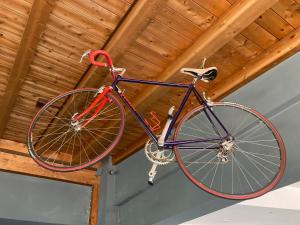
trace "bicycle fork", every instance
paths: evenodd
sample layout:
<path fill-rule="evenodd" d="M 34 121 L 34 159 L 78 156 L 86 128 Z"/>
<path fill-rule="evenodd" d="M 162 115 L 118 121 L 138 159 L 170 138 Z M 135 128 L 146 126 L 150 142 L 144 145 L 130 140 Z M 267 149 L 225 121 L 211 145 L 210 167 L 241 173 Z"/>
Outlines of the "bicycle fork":
<path fill-rule="evenodd" d="M 80 128 L 85 127 L 94 119 L 98 116 L 103 108 L 106 104 L 111 102 L 111 98 L 110 100 L 107 96 L 108 93 L 112 91 L 112 87 L 106 87 L 102 86 L 104 87 L 99 88 L 98 92 L 96 93 L 97 97 L 91 104 L 91 105 L 80 114 L 75 113 L 72 119 L 72 124 L 77 124 L 79 120 L 92 111 L 100 101 L 102 101 L 101 102 L 96 109 L 93 115 L 83 123 L 84 124 L 80 126 Z"/>

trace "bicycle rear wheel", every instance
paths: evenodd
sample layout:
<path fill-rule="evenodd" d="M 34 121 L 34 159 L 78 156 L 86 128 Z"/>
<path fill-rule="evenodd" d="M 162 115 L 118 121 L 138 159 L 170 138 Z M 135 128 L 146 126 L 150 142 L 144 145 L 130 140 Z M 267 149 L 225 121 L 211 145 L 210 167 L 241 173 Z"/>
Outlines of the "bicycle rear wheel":
<path fill-rule="evenodd" d="M 234 103 L 227 103 L 215 103 L 211 108 L 212 112 L 219 118 L 232 137 L 232 140 L 213 141 L 191 144 L 185 146 L 183 145 L 174 147 L 176 157 L 179 164 L 185 175 L 196 185 L 206 191 L 214 195 L 225 198 L 234 199 L 247 199 L 257 197 L 271 190 L 279 181 L 283 174 L 286 161 L 286 156 L 284 144 L 278 132 L 271 122 L 254 110 Z M 187 114 L 181 121 L 176 129 L 174 136 L 175 141 L 200 138 L 207 139 L 217 138 L 227 136 L 225 132 L 209 110 L 205 110 L 202 105 Z M 207 114 L 215 125 L 213 127 L 207 116 Z"/>
<path fill-rule="evenodd" d="M 100 160 L 107 155 L 113 149 L 120 139 L 124 128 L 124 111 L 123 107 L 117 98 L 111 93 L 107 94 L 108 98 L 112 101 L 104 106 L 97 117 L 92 120 L 87 126 L 80 126 L 92 116 L 97 107 L 101 102 L 101 100 L 95 108 L 76 123 L 72 122 L 72 118 L 81 113 L 94 101 L 98 90 L 91 88 L 84 88 L 70 91 L 58 96 L 46 104 L 35 116 L 30 126 L 27 139 L 29 152 L 33 159 L 40 165 L 48 169 L 56 171 L 75 171 L 92 165 Z"/>

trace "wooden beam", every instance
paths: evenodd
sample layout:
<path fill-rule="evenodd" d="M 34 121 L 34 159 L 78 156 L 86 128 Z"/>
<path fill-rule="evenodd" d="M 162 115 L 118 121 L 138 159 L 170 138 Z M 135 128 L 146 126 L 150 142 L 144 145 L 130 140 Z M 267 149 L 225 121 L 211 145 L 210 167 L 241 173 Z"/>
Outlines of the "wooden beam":
<path fill-rule="evenodd" d="M 93 185 L 98 179 L 95 171 L 91 171 L 85 170 L 67 173 L 59 172 L 53 172 L 45 169 L 41 167 L 37 164 L 30 158 L 25 156 L 15 155 L 5 152 L 0 151 L 0 170 L 9 172 L 18 173 L 31 176 L 35 176 L 45 178 L 74 183 L 86 185 Z"/>
<path fill-rule="evenodd" d="M 0 139 L 0 150 L 5 150 L 9 152 L 10 153 L 19 153 L 21 155 L 28 155 L 28 150 L 25 144 L 3 139 Z"/>
<path fill-rule="evenodd" d="M 92 225 L 97 225 L 98 223 L 98 216 L 99 204 L 100 186 L 100 181 L 98 178 L 99 182 L 94 184 L 93 187 L 92 191 L 91 204 L 90 220 L 89 224 Z"/>
<path fill-rule="evenodd" d="M 243 69 L 232 75 L 223 80 L 221 80 L 215 85 L 207 92 L 207 96 L 210 96 L 213 100 L 218 100 L 224 97 L 240 87 L 251 81 L 264 72 L 300 50 L 300 28 L 299 28 L 289 34 L 274 45 L 270 48 L 261 53 L 261 54 L 245 65 Z"/>
<path fill-rule="evenodd" d="M 22 143 L 19 143 L 14 141 L 2 139 L 0 139 L 0 150 L 7 152 L 11 154 L 15 154 L 29 157 L 28 149 L 26 145 Z M 102 163 L 100 162 L 99 162 L 94 165 L 88 168 L 95 170 L 102 167 Z"/>
<path fill-rule="evenodd" d="M 98 178 L 99 179 L 96 175 L 96 171 L 88 170 L 84 170 L 73 172 L 68 173 L 58 172 L 54 172 L 44 169 L 34 162 L 34 160 L 29 157 L 26 146 L 23 144 L 1 139 L 0 142 L 0 170 L 16 173 L 19 173 L 27 175 L 40 177 L 75 183 L 87 185 L 93 185 L 98 182 Z M 18 155 L 14 153 L 22 153 Z"/>
<path fill-rule="evenodd" d="M 257 0 L 240 0 L 230 7 L 226 13 L 222 16 L 186 50 L 174 61 L 165 69 L 159 77 L 160 81 L 171 81 L 175 74 L 183 67 L 193 67 L 200 63 L 201 59 L 205 57 L 207 58 L 215 53 L 234 38 L 238 34 L 252 23 L 257 18 L 278 1 L 276 0 L 263 0 L 265 1 Z M 145 103 L 154 102 L 161 97 L 165 93 L 157 91 L 160 86 L 152 86 L 145 89 L 142 94 L 137 97 L 133 103 L 136 108 L 141 108 Z"/>
<path fill-rule="evenodd" d="M 10 73 L 7 86 L 4 95 L 2 96 L 0 104 L 3 110 L 0 111 L 0 138 L 4 132 L 9 119 L 10 114 L 12 111 L 20 89 L 24 81 L 25 77 L 28 73 L 33 57 L 41 35 L 44 30 L 55 1 L 51 0 L 34 0 L 32 7 L 23 35 L 12 69 Z"/>
<path fill-rule="evenodd" d="M 257 77 L 267 70 L 271 68 L 290 56 L 300 51 L 300 27 L 298 29 L 292 32 L 272 46 L 272 47 L 264 51 L 259 55 L 244 66 L 243 69 L 237 72 L 231 76 L 225 79 L 220 81 L 210 89 L 208 91 L 206 95 L 216 101 L 219 100 Z M 143 135 L 138 139 L 139 141 L 133 145 L 113 157 L 113 163 L 116 164 L 120 162 L 136 152 L 142 148 L 144 143 L 150 138 L 146 135 Z"/>
<path fill-rule="evenodd" d="M 117 62 L 123 54 L 127 48 L 140 34 L 151 21 L 151 19 L 155 13 L 160 8 L 160 4 L 164 2 L 160 0 L 137 0 L 132 7 L 128 13 L 117 28 L 103 48 L 105 51 L 109 52 L 114 62 Z M 100 80 L 93 76 L 98 68 L 95 66 L 91 66 L 85 74 L 80 82 L 76 87 L 93 86 L 97 86 L 102 84 L 98 82 L 96 82 Z"/>
<path fill-rule="evenodd" d="M 264 1 L 258 0 L 240 0 L 230 7 L 226 13 L 222 16 L 203 34 L 186 50 L 174 61 L 165 69 L 159 77 L 163 81 L 171 81 L 175 74 L 183 67 L 194 66 L 201 61 L 202 58 L 211 56 L 230 41 L 238 34 L 252 23 L 257 18 L 278 1 L 276 0 L 268 0 Z M 133 105 L 141 111 L 145 107 L 160 98 L 165 92 L 158 92 L 159 86 L 150 86 L 152 87 L 145 88 L 141 95 L 140 95 L 134 100 Z M 120 155 L 115 155 L 116 159 L 122 159 L 127 157 L 139 149 L 135 149 L 136 143 L 132 148 L 128 149 L 128 153 L 119 152 Z M 142 141 L 147 140 L 146 138 L 142 138 Z M 114 160 L 115 163 L 120 160 Z M 149 104 L 144 104 L 146 102 Z"/>

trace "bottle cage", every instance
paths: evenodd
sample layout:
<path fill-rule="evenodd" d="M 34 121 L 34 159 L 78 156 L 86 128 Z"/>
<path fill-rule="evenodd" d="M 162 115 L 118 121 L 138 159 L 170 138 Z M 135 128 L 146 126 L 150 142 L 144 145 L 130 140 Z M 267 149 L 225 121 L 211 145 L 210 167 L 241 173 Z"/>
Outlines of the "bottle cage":
<path fill-rule="evenodd" d="M 145 119 L 146 124 L 148 125 L 153 132 L 159 130 L 161 128 L 160 123 L 161 123 L 158 117 L 156 112 L 154 111 L 152 111 L 150 112 L 151 118 L 150 117 L 151 124 L 148 122 L 149 121 Z"/>

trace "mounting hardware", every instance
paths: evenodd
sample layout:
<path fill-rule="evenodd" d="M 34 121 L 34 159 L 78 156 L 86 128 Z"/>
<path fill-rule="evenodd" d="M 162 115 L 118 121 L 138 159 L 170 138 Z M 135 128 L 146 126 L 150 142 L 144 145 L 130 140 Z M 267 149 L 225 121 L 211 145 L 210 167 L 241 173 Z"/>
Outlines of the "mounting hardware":
<path fill-rule="evenodd" d="M 111 169 L 110 171 L 109 169 L 109 173 L 110 175 L 114 175 L 118 173 L 119 172 L 115 169 Z"/>
<path fill-rule="evenodd" d="M 153 123 L 151 124 L 145 119 L 146 124 L 148 125 L 153 132 L 158 130 L 162 127 L 160 127 L 160 123 L 161 123 L 158 117 L 156 112 L 155 111 L 151 111 L 150 114 L 152 117 L 151 116 L 150 121 Z"/>

